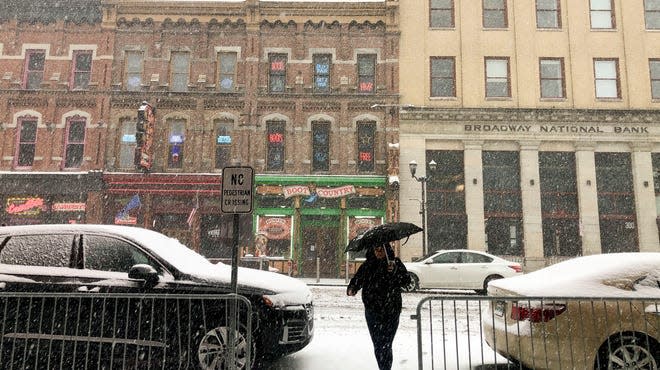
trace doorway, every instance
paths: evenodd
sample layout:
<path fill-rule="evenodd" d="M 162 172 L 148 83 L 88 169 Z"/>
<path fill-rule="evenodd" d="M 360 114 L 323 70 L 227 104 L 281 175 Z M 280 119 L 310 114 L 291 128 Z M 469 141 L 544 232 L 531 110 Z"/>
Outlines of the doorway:
<path fill-rule="evenodd" d="M 317 271 L 317 257 L 318 261 L 319 276 L 323 278 L 334 278 L 338 276 L 337 250 L 341 247 L 337 245 L 338 237 L 339 221 L 337 217 L 331 216 L 303 216 L 303 263 L 302 274 L 306 277 L 316 277 Z"/>

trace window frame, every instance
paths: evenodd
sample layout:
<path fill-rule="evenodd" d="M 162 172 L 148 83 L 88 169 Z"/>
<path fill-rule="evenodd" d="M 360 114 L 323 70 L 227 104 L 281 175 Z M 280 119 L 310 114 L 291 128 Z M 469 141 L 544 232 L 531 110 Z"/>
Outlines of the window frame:
<path fill-rule="evenodd" d="M 33 167 L 35 158 L 38 138 L 38 117 L 24 116 L 18 119 L 16 139 L 16 144 L 13 167 L 16 169 L 30 169 Z M 23 128 L 26 123 L 34 124 L 34 141 L 23 140 Z M 31 146 L 32 150 L 31 160 L 29 165 L 21 165 L 21 161 L 23 149 Z"/>
<path fill-rule="evenodd" d="M 504 29 L 508 28 L 508 7 L 507 0 L 495 0 L 501 2 L 501 7 L 495 7 L 493 8 L 487 7 L 487 2 L 494 0 L 482 0 L 482 27 L 486 29 Z M 499 13 L 498 21 L 501 21 L 501 24 L 496 25 L 487 23 L 490 18 L 486 14 L 496 15 Z"/>
<path fill-rule="evenodd" d="M 613 0 L 607 0 L 609 3 L 609 8 L 605 9 L 605 8 L 602 9 L 594 8 L 594 1 L 600 1 L 598 0 L 589 0 L 590 24 L 591 30 L 605 30 L 616 29 L 617 25 L 616 26 L 615 11 L 615 6 Z M 610 21 L 609 26 L 597 26 L 599 27 L 594 26 L 594 17 L 598 15 L 603 15 L 607 14 L 608 12 Z"/>
<path fill-rule="evenodd" d="M 266 171 L 273 172 L 280 172 L 284 171 L 286 159 L 286 121 L 280 120 L 271 120 L 266 122 L 266 148 L 267 146 L 266 155 Z M 275 153 L 281 156 L 279 163 L 275 162 L 275 157 L 270 153 Z M 271 141 L 272 136 L 270 135 L 280 135 L 279 141 Z"/>
<path fill-rule="evenodd" d="M 75 50 L 73 53 L 71 74 L 70 79 L 70 89 L 74 90 L 87 90 L 91 81 L 91 77 L 93 62 L 93 55 L 92 50 Z M 78 57 L 83 55 L 88 56 L 89 58 L 89 70 L 85 71 L 80 69 L 78 63 Z M 81 82 L 78 77 L 80 76 L 83 77 Z"/>
<path fill-rule="evenodd" d="M 45 71 L 46 53 L 45 49 L 30 49 L 26 51 L 24 65 L 23 88 L 27 90 L 40 90 L 44 75 Z M 39 55 L 43 56 L 43 61 L 41 61 L 41 70 L 31 69 L 32 62 L 32 58 Z M 31 76 L 39 76 L 39 82 L 33 81 Z M 38 86 L 34 86 L 35 82 Z M 35 61 L 36 64 L 39 61 Z"/>
<path fill-rule="evenodd" d="M 216 71 L 217 75 L 217 88 L 220 92 L 229 93 L 236 91 L 236 79 L 237 75 L 238 53 L 234 51 L 220 51 L 216 54 L 217 60 L 217 67 Z M 223 71 L 223 61 L 230 59 L 230 55 L 233 59 L 233 63 L 231 65 L 231 70 L 227 71 Z M 231 86 L 227 87 L 223 86 L 223 82 L 226 79 L 231 81 Z"/>
<path fill-rule="evenodd" d="M 141 91 L 142 89 L 144 69 L 144 52 L 139 50 L 129 50 L 125 52 L 124 80 L 125 87 L 124 90 L 129 91 Z M 139 65 L 131 66 L 131 56 L 135 57 Z M 139 79 L 137 85 L 134 85 L 128 82 L 133 78 Z"/>
<path fill-rule="evenodd" d="M 619 64 L 619 58 L 594 58 L 593 62 L 594 78 L 594 88 L 595 98 L 599 100 L 617 100 L 622 98 L 621 91 L 621 86 Z M 600 78 L 598 76 L 599 72 L 596 64 L 608 62 L 614 63 L 615 75 L 614 79 L 610 77 Z M 614 81 L 616 85 L 616 96 L 602 96 L 599 93 L 599 81 L 601 82 Z"/>
<path fill-rule="evenodd" d="M 214 145 L 214 168 L 219 170 L 220 169 L 231 164 L 233 143 L 233 128 L 234 124 L 233 120 L 227 119 L 221 119 L 219 120 L 215 120 L 214 125 Z M 220 143 L 219 140 L 220 136 L 229 136 L 229 142 L 224 142 Z M 228 159 L 224 162 L 219 159 L 225 157 Z"/>
<path fill-rule="evenodd" d="M 644 8 L 645 28 L 648 30 L 660 30 L 660 0 L 648 0 L 644 0 Z M 648 5 L 650 1 L 654 1 L 655 2 L 654 6 L 657 8 L 650 10 Z M 651 18 L 655 22 L 655 26 L 649 26 L 650 20 Z"/>
<path fill-rule="evenodd" d="M 86 144 L 86 139 L 87 119 L 79 116 L 75 116 L 67 118 L 66 123 L 66 127 L 64 151 L 64 157 L 62 161 L 62 169 L 78 169 L 84 164 L 84 152 Z M 82 124 L 83 128 L 83 135 L 81 140 L 72 139 L 72 126 L 77 124 Z M 69 151 L 79 147 L 80 147 L 80 157 L 79 162 L 74 163 L 70 163 L 72 156 Z"/>
<path fill-rule="evenodd" d="M 449 8 L 445 8 L 440 6 L 434 8 L 434 0 L 428 0 L 429 8 L 429 28 L 455 28 L 455 21 L 454 0 L 449 0 Z M 438 23 L 434 24 L 434 19 L 433 15 L 439 13 L 446 13 L 449 12 L 450 16 L 449 24 L 444 24 Z"/>
<path fill-rule="evenodd" d="M 187 51 L 172 51 L 170 57 L 170 83 L 169 90 L 175 92 L 186 92 L 189 90 L 188 86 L 190 79 L 191 53 Z M 179 66 L 177 62 L 180 57 L 182 61 L 185 61 L 185 65 Z"/>
<path fill-rule="evenodd" d="M 651 98 L 654 100 L 660 100 L 660 58 L 650 58 L 649 61 L 649 75 L 651 87 Z M 654 74 L 654 64 L 657 72 L 657 74 Z"/>
<path fill-rule="evenodd" d="M 357 169 L 358 173 L 373 173 L 375 170 L 375 164 L 376 160 L 375 155 L 375 143 L 377 135 L 377 125 L 375 121 L 361 121 L 356 124 Z M 371 157 L 364 160 L 362 158 L 363 154 Z M 363 135 L 362 133 L 369 134 L 371 135 L 368 137 Z M 367 139 L 369 142 L 363 140 L 363 138 Z"/>
<path fill-rule="evenodd" d="M 485 99 L 506 99 L 512 97 L 511 88 L 511 80 L 510 61 L 509 57 L 484 57 L 485 91 Z M 502 80 L 503 77 L 489 75 L 489 62 L 496 62 L 498 61 L 502 61 L 506 63 L 506 78 L 505 76 L 507 93 L 506 95 L 489 95 L 489 84 L 499 82 L 493 80 Z"/>
<path fill-rule="evenodd" d="M 314 54 L 312 66 L 313 70 L 313 88 L 314 92 L 319 93 L 331 93 L 331 84 L 332 62 L 332 55 L 325 53 L 319 54 Z M 318 67 L 324 65 L 323 60 L 327 59 L 327 71 L 319 71 Z M 324 78 L 326 79 L 326 86 L 320 86 L 319 80 Z"/>
<path fill-rule="evenodd" d="M 535 0 L 536 22 L 536 27 L 539 29 L 562 29 L 561 4 L 561 0 L 553 0 L 555 4 L 555 8 L 544 8 L 538 3 L 544 0 Z M 545 19 L 539 16 L 544 14 L 554 15 L 555 26 L 540 26 L 540 19 Z"/>
<path fill-rule="evenodd" d="M 118 167 L 122 169 L 135 169 L 135 152 L 137 145 L 136 130 L 136 122 L 131 119 L 125 118 L 120 121 L 121 136 L 119 138 L 119 146 Z M 123 163 L 124 158 L 126 158 L 127 164 Z M 127 139 L 132 138 L 132 141 Z"/>
<path fill-rule="evenodd" d="M 456 98 L 456 66 L 455 57 L 443 56 L 432 56 L 430 59 L 430 97 L 437 98 Z M 451 63 L 451 76 L 434 76 L 434 63 L 439 61 L 446 61 Z M 433 92 L 437 89 L 434 89 L 434 82 L 442 82 L 450 79 L 451 83 L 451 93 L 448 95 L 437 95 Z"/>
<path fill-rule="evenodd" d="M 187 121 L 184 119 L 172 119 L 167 119 L 167 169 L 172 170 L 179 170 L 183 168 L 185 149 L 185 144 Z M 172 139 L 176 134 L 180 133 L 181 141 L 179 142 L 173 142 Z M 175 148 L 179 148 L 176 154 L 177 159 L 175 163 L 174 158 Z"/>
<path fill-rule="evenodd" d="M 288 55 L 284 53 L 269 53 L 268 56 L 269 65 L 268 68 L 269 73 L 268 86 L 268 93 L 278 94 L 285 93 L 286 89 L 288 60 Z M 281 69 L 274 63 L 281 63 L 283 64 Z"/>
<path fill-rule="evenodd" d="M 566 97 L 565 68 L 564 70 L 564 58 L 547 57 L 539 58 L 539 64 L 540 98 L 543 99 L 565 99 Z M 555 62 L 559 63 L 560 76 L 556 77 L 544 77 L 543 72 L 543 62 Z M 544 82 L 552 82 L 557 80 L 561 85 L 561 96 L 544 96 Z"/>
<path fill-rule="evenodd" d="M 312 148 L 311 168 L 312 172 L 327 172 L 330 170 L 331 128 L 331 122 L 327 121 L 315 121 L 311 123 L 311 150 Z M 321 142 L 316 134 L 325 135 L 326 139 L 325 143 Z M 317 160 L 317 155 L 325 156 L 325 160 L 321 159 Z"/>
<path fill-rule="evenodd" d="M 357 89 L 358 94 L 375 94 L 376 90 L 377 59 L 377 55 L 372 53 L 364 53 L 362 54 L 358 54 L 356 58 Z M 368 64 L 372 71 L 365 70 Z"/>

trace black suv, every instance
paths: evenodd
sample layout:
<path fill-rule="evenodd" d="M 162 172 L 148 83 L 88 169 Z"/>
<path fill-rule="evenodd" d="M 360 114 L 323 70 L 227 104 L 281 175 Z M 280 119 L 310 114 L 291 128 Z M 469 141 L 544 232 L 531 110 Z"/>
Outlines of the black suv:
<path fill-rule="evenodd" d="M 214 264 L 174 239 L 153 231 L 135 227 L 102 225 L 30 225 L 0 227 L 0 364 L 16 368 L 228 368 L 227 353 L 233 347 L 237 368 L 243 368 L 300 350 L 311 341 L 313 333 L 313 306 L 310 290 L 302 281 L 276 273 L 242 268 L 238 272 L 238 296 L 231 294 L 231 266 Z M 228 341 L 230 330 L 229 312 L 238 312 L 233 346 Z"/>

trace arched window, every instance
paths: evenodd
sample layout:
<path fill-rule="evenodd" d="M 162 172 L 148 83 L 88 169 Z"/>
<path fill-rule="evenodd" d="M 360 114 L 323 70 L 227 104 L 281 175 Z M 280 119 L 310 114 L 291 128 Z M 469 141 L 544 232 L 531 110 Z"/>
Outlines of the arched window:
<path fill-rule="evenodd" d="M 76 116 L 67 120 L 67 127 L 65 145 L 65 153 L 64 168 L 79 168 L 81 165 L 83 160 L 85 141 L 86 119 L 82 117 Z"/>
<path fill-rule="evenodd" d="M 267 121 L 267 155 L 266 162 L 268 171 L 284 171 L 285 151 L 285 121 Z"/>
<path fill-rule="evenodd" d="M 215 169 L 221 169 L 231 164 L 232 154 L 232 145 L 233 141 L 232 132 L 233 122 L 227 119 L 215 120 Z"/>
<path fill-rule="evenodd" d="M 172 120 L 168 120 L 169 124 L 168 147 L 168 168 L 182 168 L 184 157 L 185 126 L 185 121 L 181 119 Z"/>
<path fill-rule="evenodd" d="M 127 118 L 121 121 L 121 131 L 119 155 L 119 167 L 123 169 L 135 168 L 136 130 L 136 124 L 131 118 Z"/>
<path fill-rule="evenodd" d="M 29 168 L 33 166 L 35 154 L 37 131 L 37 118 L 31 117 L 21 117 L 18 122 L 18 142 L 16 147 L 15 162 L 15 168 Z"/>
<path fill-rule="evenodd" d="M 329 171 L 330 167 L 330 122 L 324 121 L 312 122 L 312 171 Z"/>

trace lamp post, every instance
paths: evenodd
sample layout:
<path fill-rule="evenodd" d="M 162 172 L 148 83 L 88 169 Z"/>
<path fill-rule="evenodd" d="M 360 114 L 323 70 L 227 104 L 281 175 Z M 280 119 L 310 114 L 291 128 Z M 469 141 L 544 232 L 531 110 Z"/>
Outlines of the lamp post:
<path fill-rule="evenodd" d="M 431 175 L 420 177 L 416 177 L 417 163 L 414 159 L 409 164 L 409 169 L 412 177 L 417 181 L 421 183 L 421 196 L 420 213 L 422 217 L 422 249 L 423 255 L 427 255 L 426 226 L 426 182 L 431 179 Z M 428 164 L 431 172 L 435 171 L 437 167 L 437 163 L 432 160 Z"/>

